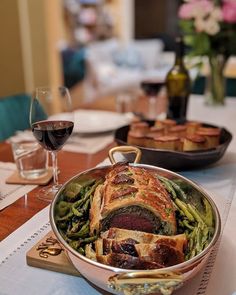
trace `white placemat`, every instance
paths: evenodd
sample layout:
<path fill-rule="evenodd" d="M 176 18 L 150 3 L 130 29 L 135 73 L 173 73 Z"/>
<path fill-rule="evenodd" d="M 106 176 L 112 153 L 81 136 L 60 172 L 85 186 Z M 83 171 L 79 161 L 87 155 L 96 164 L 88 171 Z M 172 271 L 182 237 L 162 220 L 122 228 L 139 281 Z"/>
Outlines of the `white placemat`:
<path fill-rule="evenodd" d="M 107 146 L 114 141 L 114 137 L 113 133 L 109 133 L 107 134 L 101 134 L 86 136 L 79 135 L 75 134 L 71 137 L 68 140 L 63 148 L 64 151 L 74 152 L 90 154 L 93 154 L 103 149 Z"/>
<path fill-rule="evenodd" d="M 14 163 L 0 162 L 0 211 L 14 202 L 18 199 L 32 190 L 38 186 L 35 185 L 26 185 L 10 184 L 6 184 L 5 182 L 8 177 L 16 170 L 16 166 Z"/>

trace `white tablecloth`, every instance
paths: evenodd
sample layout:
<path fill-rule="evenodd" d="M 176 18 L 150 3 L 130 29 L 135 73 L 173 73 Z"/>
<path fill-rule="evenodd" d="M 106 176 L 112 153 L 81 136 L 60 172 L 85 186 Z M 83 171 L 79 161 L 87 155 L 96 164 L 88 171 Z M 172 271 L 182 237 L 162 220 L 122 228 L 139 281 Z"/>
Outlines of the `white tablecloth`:
<path fill-rule="evenodd" d="M 0 210 L 1 210 L 15 202 L 16 200 L 20 198 L 24 195 L 28 193 L 32 190 L 38 186 L 36 185 L 31 185 L 11 184 L 7 184 L 5 183 L 8 177 L 10 177 L 16 169 L 16 165 L 14 163 L 6 162 L 0 162 Z"/>
<path fill-rule="evenodd" d="M 188 112 L 188 120 L 198 120 L 210 123 L 227 128 L 232 133 L 233 138 L 224 157 L 211 168 L 202 170 L 201 173 L 197 172 L 189 172 L 184 175 L 190 178 L 194 178 L 204 187 L 210 186 L 209 189 L 218 194 L 224 195 L 228 194 L 228 205 L 225 212 L 227 219 L 224 226 L 224 230 L 218 253 L 208 286 L 206 293 L 202 294 L 217 295 L 231 295 L 234 291 L 236 294 L 236 241 L 235 237 L 236 217 L 236 98 L 227 98 L 225 106 L 219 106 L 215 107 L 211 106 L 205 106 L 202 96 L 193 95 L 190 100 Z M 214 174 L 215 180 L 210 184 L 209 180 Z"/>

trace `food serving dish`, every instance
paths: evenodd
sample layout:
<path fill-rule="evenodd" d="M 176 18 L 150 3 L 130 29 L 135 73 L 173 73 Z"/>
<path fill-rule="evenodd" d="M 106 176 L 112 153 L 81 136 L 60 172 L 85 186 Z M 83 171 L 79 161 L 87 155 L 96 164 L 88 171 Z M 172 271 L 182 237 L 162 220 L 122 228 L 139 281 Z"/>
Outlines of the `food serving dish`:
<path fill-rule="evenodd" d="M 173 197 L 172 201 L 178 205 L 179 201 L 183 206 L 182 209 L 176 209 L 175 215 L 177 211 L 181 213 L 178 218 L 176 216 L 177 224 L 177 229 L 181 232 L 182 223 L 189 214 L 193 222 L 187 232 L 183 232 L 182 235 L 188 233 L 188 241 L 184 261 L 171 266 L 153 269 L 133 269 L 116 267 L 99 262 L 95 259 L 84 256 L 84 242 L 86 247 L 92 243 L 98 238 L 85 233 L 85 224 L 80 228 L 78 232 L 72 230 L 72 234 L 68 237 L 68 224 L 73 221 L 80 222 L 83 214 L 85 214 L 85 223 L 89 225 L 91 221 L 91 209 L 88 204 L 94 201 L 96 191 L 93 186 L 97 183 L 104 185 L 104 178 L 115 170 L 117 165 L 109 165 L 90 169 L 75 176 L 66 183 L 63 186 L 56 195 L 50 207 L 50 220 L 52 228 L 58 240 L 62 245 L 68 254 L 73 264 L 85 278 L 98 287 L 114 294 L 158 294 L 169 295 L 175 290 L 179 288 L 187 281 L 194 277 L 202 268 L 205 264 L 219 237 L 221 229 L 220 215 L 215 204 L 209 195 L 199 186 L 186 178 L 168 170 L 150 165 L 137 164 L 141 154 L 139 149 L 125 146 L 113 148 L 109 153 L 110 160 L 114 164 L 114 153 L 118 151 L 125 153 L 133 152 L 136 154 L 135 163 L 129 164 L 125 164 L 130 169 L 141 171 L 145 173 L 151 173 L 152 177 L 157 177 L 165 188 Z M 184 213 L 186 208 L 193 208 L 194 219 L 190 212 Z M 79 205 L 85 199 L 88 201 L 81 209 Z M 72 200 L 75 196 L 75 198 L 68 207 L 68 200 Z M 73 224 L 73 229 L 77 228 L 77 224 Z M 172 187 L 167 187 L 169 182 Z M 83 191 L 85 198 L 81 195 Z"/>
<path fill-rule="evenodd" d="M 182 152 L 169 150 L 165 150 L 150 148 L 142 147 L 138 146 L 142 153 L 142 157 L 140 162 L 144 164 L 149 164 L 176 171 L 181 170 L 185 170 L 201 168 L 208 165 L 212 164 L 216 162 L 222 158 L 232 139 L 232 135 L 226 128 L 221 128 L 220 138 L 220 144 L 215 148 L 210 149 L 206 150 Z M 115 140 L 118 145 L 128 145 L 127 141 L 127 137 L 130 127 L 131 126 L 127 125 L 117 129 L 115 132 Z M 220 128 L 220 127 L 210 124 L 202 123 L 204 127 Z M 125 156 L 128 161 L 133 161 L 133 155 L 127 154 Z M 154 121 L 148 121 L 150 126 L 154 124 Z"/>

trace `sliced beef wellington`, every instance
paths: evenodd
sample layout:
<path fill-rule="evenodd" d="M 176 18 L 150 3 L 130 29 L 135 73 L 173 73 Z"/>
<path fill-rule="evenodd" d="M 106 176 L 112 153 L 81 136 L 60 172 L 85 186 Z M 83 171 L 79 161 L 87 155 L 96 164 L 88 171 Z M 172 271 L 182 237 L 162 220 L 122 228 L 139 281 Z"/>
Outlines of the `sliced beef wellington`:
<path fill-rule="evenodd" d="M 111 229 L 103 235 L 108 237 L 111 233 L 113 238 L 100 238 L 95 243 L 95 248 L 96 258 L 99 262 L 113 266 L 129 269 L 148 269 L 168 267 L 180 263 L 184 262 L 184 251 L 187 242 L 186 235 L 182 234 L 174 236 L 166 236 L 150 234 L 151 233 L 140 232 L 118 229 Z"/>
<path fill-rule="evenodd" d="M 127 164 L 116 164 L 106 176 L 105 182 L 97 188 L 91 205 L 90 214 L 90 229 L 92 234 L 107 230 L 112 227 L 116 227 L 131 230 L 136 230 L 153 233 L 172 235 L 176 234 L 176 227 L 175 212 L 170 197 L 165 189 L 155 175 L 145 169 L 139 167 L 131 166 Z"/>
<path fill-rule="evenodd" d="M 98 256 L 97 259 L 98 262 L 115 267 L 126 269 L 134 269 L 138 270 L 147 269 L 156 269 L 164 267 L 155 262 L 143 260 L 138 257 L 135 257 L 130 255 L 115 253 L 110 253 L 112 254 Z"/>
<path fill-rule="evenodd" d="M 131 241 L 136 244 L 153 244 L 160 240 L 165 241 L 163 242 L 168 243 L 179 251 L 183 252 L 187 244 L 187 239 L 185 234 L 180 234 L 172 236 L 158 235 L 139 231 L 135 231 L 122 229 L 118 228 L 110 228 L 109 230 L 103 233 L 102 232 L 101 238 L 104 239 L 120 241 L 128 240 Z"/>

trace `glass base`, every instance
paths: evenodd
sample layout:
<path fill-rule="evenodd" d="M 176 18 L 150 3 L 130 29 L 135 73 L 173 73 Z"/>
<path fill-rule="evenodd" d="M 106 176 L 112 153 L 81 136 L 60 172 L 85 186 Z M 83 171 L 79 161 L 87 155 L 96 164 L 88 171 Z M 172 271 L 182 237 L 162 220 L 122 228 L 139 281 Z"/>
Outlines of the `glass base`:
<path fill-rule="evenodd" d="M 54 198 L 59 189 L 61 188 L 62 184 L 57 184 L 59 185 L 49 185 L 42 188 L 36 193 L 36 197 L 41 200 L 48 202 L 51 202 Z"/>

